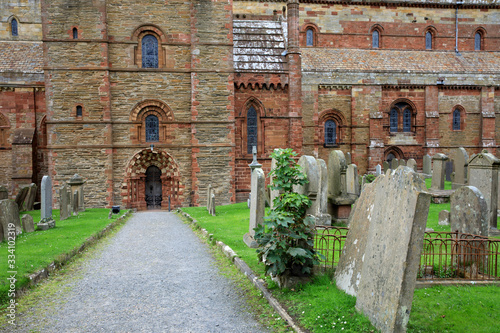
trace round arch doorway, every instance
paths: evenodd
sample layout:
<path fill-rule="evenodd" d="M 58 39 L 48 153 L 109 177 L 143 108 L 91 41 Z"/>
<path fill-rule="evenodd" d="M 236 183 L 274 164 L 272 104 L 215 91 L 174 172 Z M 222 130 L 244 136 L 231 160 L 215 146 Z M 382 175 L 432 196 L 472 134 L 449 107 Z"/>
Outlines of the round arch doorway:
<path fill-rule="evenodd" d="M 145 197 L 148 210 L 153 209 L 161 209 L 162 195 L 162 190 L 161 171 L 156 165 L 152 165 L 147 168 L 146 172 L 145 185 Z"/>

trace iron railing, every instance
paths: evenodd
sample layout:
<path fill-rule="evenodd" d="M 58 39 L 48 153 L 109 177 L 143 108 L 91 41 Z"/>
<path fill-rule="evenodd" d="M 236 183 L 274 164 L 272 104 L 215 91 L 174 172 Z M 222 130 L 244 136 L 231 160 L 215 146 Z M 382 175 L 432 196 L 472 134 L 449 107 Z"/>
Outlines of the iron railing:
<path fill-rule="evenodd" d="M 499 266 L 500 256 L 500 240 L 476 235 L 453 232 L 425 232 L 424 244 L 418 274 L 418 279 L 424 280 L 447 279 L 488 280 L 497 280 L 500 276 Z M 315 250 L 322 254 L 319 266 L 324 269 L 332 269 L 338 264 L 349 228 L 339 227 L 332 227 L 316 226 Z"/>

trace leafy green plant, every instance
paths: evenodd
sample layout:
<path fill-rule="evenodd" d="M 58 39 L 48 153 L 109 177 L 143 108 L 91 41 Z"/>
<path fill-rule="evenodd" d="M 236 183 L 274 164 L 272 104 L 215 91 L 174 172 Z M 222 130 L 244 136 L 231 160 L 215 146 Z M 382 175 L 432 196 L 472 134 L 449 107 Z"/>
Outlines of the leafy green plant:
<path fill-rule="evenodd" d="M 293 275 L 302 276 L 311 274 L 313 265 L 318 264 L 318 256 L 314 249 L 314 219 L 305 213 L 311 202 L 307 196 L 293 192 L 293 185 L 305 185 L 308 181 L 306 176 L 292 158 L 297 154 L 291 149 L 277 149 L 270 156 L 276 160 L 276 168 L 270 172 L 274 179 L 269 187 L 280 192 L 279 196 L 274 199 L 273 204 L 274 208 L 270 212 L 269 216 L 264 218 L 264 223 L 256 228 L 255 239 L 259 245 L 258 256 L 265 264 L 265 273 L 274 276 Z"/>

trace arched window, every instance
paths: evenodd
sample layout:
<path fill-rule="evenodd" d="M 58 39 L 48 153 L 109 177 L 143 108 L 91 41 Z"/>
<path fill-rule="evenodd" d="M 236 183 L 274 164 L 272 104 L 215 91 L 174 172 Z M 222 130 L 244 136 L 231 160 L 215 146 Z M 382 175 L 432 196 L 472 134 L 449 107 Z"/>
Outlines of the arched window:
<path fill-rule="evenodd" d="M 379 36 L 380 34 L 378 30 L 373 30 L 372 35 L 372 48 L 379 48 Z"/>
<path fill-rule="evenodd" d="M 158 41 L 156 37 L 152 35 L 148 34 L 143 37 L 142 42 L 142 68 L 158 68 Z"/>
<path fill-rule="evenodd" d="M 432 31 L 427 31 L 425 35 L 425 46 L 427 50 L 431 50 L 432 48 L 432 40 L 433 36 L 431 32 Z"/>
<path fill-rule="evenodd" d="M 397 132 L 398 130 L 398 113 L 397 109 L 392 109 L 390 112 L 390 131 L 393 132 Z"/>
<path fill-rule="evenodd" d="M 149 142 L 158 142 L 159 140 L 159 121 L 157 116 L 153 115 L 148 115 L 146 118 L 145 123 L 146 135 L 146 141 Z"/>
<path fill-rule="evenodd" d="M 247 116 L 247 152 L 248 154 L 252 154 L 252 147 L 255 146 L 258 148 L 257 146 L 258 142 L 258 133 L 257 114 L 256 110 L 253 105 L 248 109 Z"/>
<path fill-rule="evenodd" d="M 77 107 L 76 105 L 76 116 L 78 117 L 82 117 L 83 115 L 83 110 L 82 106 L 78 105 Z"/>
<path fill-rule="evenodd" d="M 314 33 L 313 29 L 310 28 L 306 30 L 306 46 L 314 46 Z"/>
<path fill-rule="evenodd" d="M 403 115 L 403 132 L 410 132 L 411 130 L 411 110 L 407 109 L 405 109 Z"/>
<path fill-rule="evenodd" d="M 11 32 L 12 36 L 18 36 L 18 22 L 14 17 L 11 21 Z"/>
<path fill-rule="evenodd" d="M 324 134 L 325 136 L 325 145 L 335 145 L 337 141 L 337 125 L 335 121 L 330 119 L 325 122 Z"/>
<path fill-rule="evenodd" d="M 72 31 L 73 39 L 78 39 L 78 30 L 75 26 Z"/>
<path fill-rule="evenodd" d="M 482 49 L 481 40 L 482 42 L 482 36 L 480 32 L 476 32 L 475 34 L 474 41 L 474 50 L 478 51 Z"/>
<path fill-rule="evenodd" d="M 460 111 L 459 109 L 455 109 L 453 113 L 453 120 L 452 129 L 455 130 L 461 130 L 461 116 Z"/>

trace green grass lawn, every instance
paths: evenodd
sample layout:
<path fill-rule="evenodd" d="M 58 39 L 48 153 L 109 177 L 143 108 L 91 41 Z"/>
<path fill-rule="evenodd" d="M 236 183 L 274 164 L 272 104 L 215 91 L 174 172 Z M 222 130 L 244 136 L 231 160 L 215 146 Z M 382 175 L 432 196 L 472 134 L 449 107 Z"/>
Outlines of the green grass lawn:
<path fill-rule="evenodd" d="M 451 190 L 452 188 L 451 182 L 449 181 L 445 181 L 444 184 L 444 190 Z M 430 189 L 431 187 L 432 180 L 431 178 L 427 178 L 426 180 L 425 178 L 425 183 L 427 188 Z"/>
<path fill-rule="evenodd" d="M 76 248 L 80 247 L 86 239 L 96 234 L 118 218 L 118 215 L 113 215 L 112 219 L 108 219 L 109 209 L 102 209 L 88 209 L 78 215 L 63 221 L 59 221 L 59 210 L 53 210 L 53 216 L 56 221 L 56 228 L 51 229 L 44 231 L 36 231 L 32 233 L 23 233 L 17 237 L 15 247 L 15 269 L 8 268 L 8 246 L 6 242 L 0 243 L 0 287 L 0 307 L 8 300 L 7 293 L 9 288 L 7 279 L 9 270 L 17 272 L 16 279 L 16 290 L 29 284 L 29 280 L 28 275 L 38 271 L 46 267 L 51 263 L 55 261 L 61 260 L 61 256 L 66 255 Z M 36 223 L 40 220 L 41 211 L 32 211 L 28 212 L 23 212 L 19 215 L 27 214 L 31 215 Z"/>
<path fill-rule="evenodd" d="M 439 286 L 434 288 L 415 290 L 412 312 L 407 332 L 500 332 L 500 287 L 493 286 L 457 287 L 450 286 L 444 287 Z M 301 325 L 312 332 L 369 332 L 374 330 L 369 321 L 355 310 L 355 298 L 337 289 L 331 274 L 327 273 L 315 278 L 312 283 L 290 290 L 279 290 L 269 278 L 266 279 L 275 296 L 287 307 L 290 314 L 299 320 Z M 182 209 L 198 221 L 199 225 L 214 235 L 215 239 L 222 241 L 229 246 L 260 276 L 264 277 L 264 266 L 259 263 L 254 249 L 249 249 L 243 241 L 243 235 L 248 232 L 249 220 L 249 211 L 245 203 L 217 207 L 217 216 L 213 217 L 209 215 L 205 207 L 191 207 Z M 427 226 L 437 231 L 450 231 L 450 226 L 438 226 L 438 217 L 439 211 L 450 208 L 449 202 L 444 204 L 430 204 Z"/>

